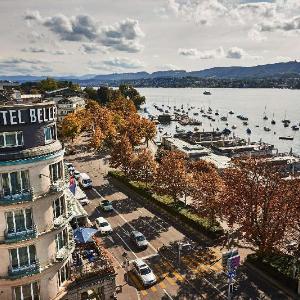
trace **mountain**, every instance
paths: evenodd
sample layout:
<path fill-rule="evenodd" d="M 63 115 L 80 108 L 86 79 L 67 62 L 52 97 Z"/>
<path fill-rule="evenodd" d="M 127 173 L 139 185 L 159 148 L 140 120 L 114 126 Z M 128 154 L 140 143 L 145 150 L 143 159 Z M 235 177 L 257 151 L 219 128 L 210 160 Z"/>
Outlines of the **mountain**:
<path fill-rule="evenodd" d="M 114 82 L 130 80 L 147 80 L 159 78 L 176 78 L 176 79 L 188 77 L 201 78 L 228 79 L 238 79 L 261 78 L 269 78 L 296 77 L 300 77 L 300 62 L 294 61 L 286 62 L 246 67 L 237 66 L 227 67 L 217 67 L 196 71 L 188 72 L 184 70 L 178 70 L 158 71 L 151 73 L 146 72 L 124 73 L 116 73 L 101 75 L 94 75 L 90 74 L 79 76 L 63 76 L 65 77 L 54 76 L 54 78 L 61 80 L 68 80 L 83 84 L 93 84 Z M 21 82 L 30 81 L 39 81 L 47 77 L 43 76 L 19 75 L 21 76 L 0 76 L 0 80 L 8 80 Z"/>

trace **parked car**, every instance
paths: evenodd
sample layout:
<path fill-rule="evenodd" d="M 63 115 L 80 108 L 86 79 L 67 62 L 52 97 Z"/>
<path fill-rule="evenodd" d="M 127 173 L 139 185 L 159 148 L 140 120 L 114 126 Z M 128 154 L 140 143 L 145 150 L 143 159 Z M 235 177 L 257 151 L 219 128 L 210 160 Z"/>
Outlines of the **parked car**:
<path fill-rule="evenodd" d="M 138 260 L 133 261 L 133 269 L 136 274 L 140 279 L 145 287 L 151 286 L 157 282 L 157 279 L 155 275 L 149 266 L 141 259 L 136 259 Z"/>
<path fill-rule="evenodd" d="M 102 217 L 98 217 L 95 221 L 98 228 L 101 234 L 108 234 L 112 232 L 112 228 L 108 221 L 104 218 Z"/>
<path fill-rule="evenodd" d="M 78 187 L 76 187 L 75 193 L 75 197 L 82 205 L 82 206 L 86 205 L 90 203 L 90 201 L 87 197 L 85 193 Z"/>
<path fill-rule="evenodd" d="M 144 235 L 141 232 L 137 231 L 132 231 L 130 237 L 132 241 L 137 247 L 142 249 L 143 248 L 147 248 L 148 246 L 148 242 Z"/>
<path fill-rule="evenodd" d="M 102 210 L 107 211 L 112 211 L 113 209 L 112 203 L 108 200 L 104 200 L 102 201 L 101 202 L 101 206 Z"/>
<path fill-rule="evenodd" d="M 89 176 L 85 173 L 80 173 L 78 180 L 79 183 L 81 187 L 86 188 L 92 188 L 92 181 Z"/>
<path fill-rule="evenodd" d="M 75 170 L 74 169 L 73 175 L 76 180 L 78 180 L 80 176 L 81 173 L 79 171 Z"/>

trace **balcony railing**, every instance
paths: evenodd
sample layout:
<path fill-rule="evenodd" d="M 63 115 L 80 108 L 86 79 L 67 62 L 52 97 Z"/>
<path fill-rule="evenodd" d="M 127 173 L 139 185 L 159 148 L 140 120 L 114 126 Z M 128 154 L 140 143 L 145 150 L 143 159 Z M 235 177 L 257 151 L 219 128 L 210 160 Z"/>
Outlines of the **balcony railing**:
<path fill-rule="evenodd" d="M 40 265 L 38 260 L 36 258 L 36 261 L 30 265 L 17 268 L 15 268 L 9 267 L 8 272 L 8 277 L 13 278 L 17 278 L 21 277 L 28 276 L 39 273 L 40 271 Z"/>
<path fill-rule="evenodd" d="M 5 195 L 0 195 L 0 205 L 8 205 L 12 204 L 25 202 L 32 201 L 33 197 L 33 191 L 31 190 L 27 190 L 29 191 L 23 191 L 17 194 Z"/>
<path fill-rule="evenodd" d="M 55 257 L 56 259 L 56 261 L 62 261 L 64 260 L 74 251 L 75 247 L 75 243 L 73 239 L 69 241 L 68 242 L 63 248 L 62 248 L 57 252 Z"/>
<path fill-rule="evenodd" d="M 65 183 L 61 180 L 51 183 L 50 187 L 49 188 L 49 192 L 53 192 L 54 193 L 63 191 L 65 187 Z"/>
<path fill-rule="evenodd" d="M 32 228 L 28 229 L 18 232 L 7 232 L 7 229 L 5 232 L 5 242 L 8 243 L 13 243 L 26 240 L 32 239 L 37 237 L 37 230 L 35 224 Z"/>

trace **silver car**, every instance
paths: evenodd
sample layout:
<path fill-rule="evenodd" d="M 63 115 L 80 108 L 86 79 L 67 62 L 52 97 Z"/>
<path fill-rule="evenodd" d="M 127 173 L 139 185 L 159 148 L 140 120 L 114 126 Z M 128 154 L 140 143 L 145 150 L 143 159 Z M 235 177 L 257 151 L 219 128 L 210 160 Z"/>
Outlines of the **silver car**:
<path fill-rule="evenodd" d="M 132 241 L 137 247 L 141 249 L 149 247 L 148 246 L 148 242 L 144 235 L 141 232 L 137 231 L 133 231 L 130 236 Z"/>
<path fill-rule="evenodd" d="M 136 259 L 138 260 L 133 261 L 133 269 L 135 273 L 140 279 L 143 285 L 146 287 L 153 285 L 157 282 L 157 279 L 155 275 L 149 266 L 141 259 Z"/>

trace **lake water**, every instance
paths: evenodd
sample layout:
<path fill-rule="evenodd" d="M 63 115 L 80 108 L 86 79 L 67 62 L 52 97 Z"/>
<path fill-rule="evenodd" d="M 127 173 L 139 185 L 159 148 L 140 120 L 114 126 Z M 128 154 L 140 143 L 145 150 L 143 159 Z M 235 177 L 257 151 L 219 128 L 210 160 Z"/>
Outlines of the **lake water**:
<path fill-rule="evenodd" d="M 238 136 L 247 140 L 256 141 L 261 140 L 273 144 L 281 152 L 290 152 L 291 148 L 294 153 L 300 154 L 300 131 L 294 131 L 289 127 L 285 128 L 281 120 L 285 117 L 291 121 L 291 125 L 299 125 L 300 119 L 300 90 L 274 89 L 209 89 L 212 95 L 202 95 L 205 89 L 199 88 L 138 88 L 139 92 L 146 97 L 146 103 L 144 107 L 148 109 L 150 114 L 160 114 L 153 106 L 154 103 L 161 107 L 163 103 L 166 110 L 167 105 L 171 106 L 173 113 L 173 105 L 179 108 L 184 104 L 184 110 L 194 105 L 196 109 L 190 110 L 189 116 L 204 122 L 202 126 L 197 126 L 202 130 L 209 131 L 215 129 L 223 130 L 226 127 L 225 122 L 220 120 L 221 116 L 228 116 L 229 129 L 233 131 Z M 211 107 L 213 111 L 213 117 L 217 120 L 213 122 L 203 117 L 199 110 L 202 106 L 207 111 L 208 107 Z M 172 122 L 171 125 L 164 126 L 164 132 L 174 133 L 177 122 Z M 248 117 L 249 126 L 244 126 L 242 121 L 235 117 L 240 114 Z M 279 136 L 294 136 L 294 141 L 284 140 L 279 140 Z M 265 108 L 269 120 L 263 120 Z M 276 125 L 270 125 L 274 114 Z M 246 133 L 246 128 L 251 128 L 251 136 Z M 264 126 L 268 127 L 272 130 L 268 132 L 264 131 Z M 234 123 L 238 128 L 234 130 L 230 128 Z M 219 112 L 220 116 L 214 116 L 216 109 Z M 233 115 L 227 114 L 231 109 L 235 114 Z M 199 112 L 199 116 L 193 116 L 193 112 Z M 185 126 L 184 129 L 189 130 L 194 127 Z"/>

